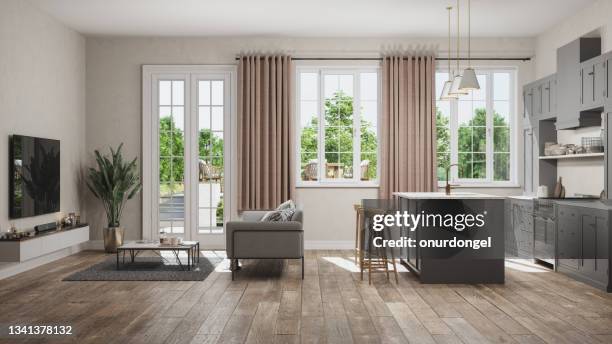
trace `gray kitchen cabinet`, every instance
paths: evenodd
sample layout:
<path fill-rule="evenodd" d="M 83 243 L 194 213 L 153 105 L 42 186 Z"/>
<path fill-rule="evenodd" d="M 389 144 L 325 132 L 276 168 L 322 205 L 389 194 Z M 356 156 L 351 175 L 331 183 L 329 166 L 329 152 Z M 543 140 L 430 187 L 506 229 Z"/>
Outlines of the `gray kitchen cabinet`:
<path fill-rule="evenodd" d="M 558 209 L 557 254 L 557 270 L 585 283 L 610 291 L 609 286 L 609 224 L 609 210 L 605 210 L 592 208 L 567 205 L 559 205 Z"/>
<path fill-rule="evenodd" d="M 602 143 L 604 147 L 604 197 L 607 199 L 612 199 L 612 136 L 609 134 L 612 133 L 612 107 L 606 107 L 606 112 L 603 113 L 603 141 Z"/>
<path fill-rule="evenodd" d="M 576 272 L 579 268 L 580 250 L 579 240 L 580 236 L 580 220 L 578 210 L 578 208 L 564 205 L 558 206 L 557 229 L 557 267 L 560 271 L 564 270 Z"/>
<path fill-rule="evenodd" d="M 538 216 L 534 216 L 534 258 L 553 264 L 554 264 L 555 252 L 555 246 L 556 228 L 555 221 L 552 219 Z"/>
<path fill-rule="evenodd" d="M 534 239 L 533 228 L 533 202 L 531 201 L 513 199 L 511 209 L 512 224 L 516 246 L 517 257 L 524 258 L 533 258 Z"/>
<path fill-rule="evenodd" d="M 602 108 L 604 104 L 604 100 L 605 84 L 604 80 L 606 71 L 605 70 L 602 56 L 599 56 L 581 63 L 581 69 L 580 73 L 581 81 L 581 100 L 580 111 L 589 111 Z"/>
<path fill-rule="evenodd" d="M 534 167 L 534 154 L 535 137 L 533 133 L 533 129 L 530 127 L 523 129 L 523 169 L 524 183 L 523 188 L 524 194 L 534 194 L 536 186 L 534 176 L 535 178 Z"/>
<path fill-rule="evenodd" d="M 542 116 L 543 112 L 543 84 L 541 81 L 537 81 L 533 87 L 533 92 L 532 90 L 533 98 L 533 115 L 535 118 L 539 118 Z"/>
<path fill-rule="evenodd" d="M 607 112 L 612 112 L 612 69 L 612 51 L 602 55 L 602 61 L 601 68 L 603 68 L 603 74 L 602 72 L 603 78 L 603 83 L 604 105 Z"/>
<path fill-rule="evenodd" d="M 524 124 L 528 124 L 530 123 L 533 116 L 533 99 L 534 97 L 533 93 L 534 91 L 532 86 L 527 84 L 524 88 L 523 93 L 523 101 L 524 105 L 523 118 L 523 122 Z"/>
<path fill-rule="evenodd" d="M 504 221 L 505 243 L 505 249 L 506 257 L 510 258 L 514 258 L 518 256 L 518 251 L 517 246 L 516 235 L 513 227 L 512 218 L 512 205 L 513 203 L 511 199 L 506 199 L 504 203 Z"/>
<path fill-rule="evenodd" d="M 581 113 L 583 89 L 581 63 L 600 55 L 601 53 L 601 38 L 580 38 L 562 47 L 557 50 L 557 73 L 556 77 L 557 83 L 556 88 L 557 98 L 557 129 L 569 129 L 582 126 L 597 125 L 597 119 L 594 113 Z"/>

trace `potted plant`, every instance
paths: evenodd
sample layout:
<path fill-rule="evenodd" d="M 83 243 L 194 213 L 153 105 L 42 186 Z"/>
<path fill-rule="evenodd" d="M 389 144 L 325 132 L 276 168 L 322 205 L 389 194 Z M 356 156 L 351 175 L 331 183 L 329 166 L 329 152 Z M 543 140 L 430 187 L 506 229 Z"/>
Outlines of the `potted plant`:
<path fill-rule="evenodd" d="M 98 150 L 94 150 L 97 164 L 97 169 L 93 168 L 89 168 L 88 179 L 86 183 L 89 189 L 95 197 L 101 200 L 107 216 L 108 227 L 104 228 L 104 243 L 105 251 L 109 253 L 116 252 L 118 246 L 123 245 L 124 229 L 120 225 L 120 221 L 126 202 L 134 197 L 141 190 L 141 183 L 136 166 L 137 158 L 135 158 L 130 162 L 124 161 L 121 151 L 123 144 L 120 144 L 116 150 L 110 147 L 111 156 L 102 156 Z"/>

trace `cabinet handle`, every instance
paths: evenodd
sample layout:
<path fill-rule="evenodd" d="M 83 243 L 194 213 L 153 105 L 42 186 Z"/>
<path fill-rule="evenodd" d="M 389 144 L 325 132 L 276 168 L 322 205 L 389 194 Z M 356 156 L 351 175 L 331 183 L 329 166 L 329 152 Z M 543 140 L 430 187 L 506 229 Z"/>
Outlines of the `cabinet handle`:
<path fill-rule="evenodd" d="M 589 72 L 588 75 L 594 75 L 594 72 Z"/>

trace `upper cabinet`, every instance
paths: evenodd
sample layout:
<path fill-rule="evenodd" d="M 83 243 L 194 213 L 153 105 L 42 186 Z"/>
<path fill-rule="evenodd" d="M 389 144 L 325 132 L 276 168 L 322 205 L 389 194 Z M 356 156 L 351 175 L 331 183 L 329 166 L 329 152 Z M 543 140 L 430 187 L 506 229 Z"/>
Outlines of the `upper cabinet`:
<path fill-rule="evenodd" d="M 556 86 L 557 120 L 557 129 L 568 129 L 583 126 L 596 125 L 600 119 L 595 116 L 593 112 L 589 112 L 595 101 L 595 63 L 589 68 L 589 63 L 583 64 L 583 62 L 593 59 L 601 54 L 601 38 L 580 38 L 562 47 L 557 50 L 557 82 Z"/>
<path fill-rule="evenodd" d="M 602 83 L 603 92 L 604 98 L 604 104 L 608 112 L 612 111 L 612 90 L 610 89 L 612 86 L 612 51 L 602 55 L 601 60 L 602 60 L 601 67 L 604 70 L 601 74 L 603 80 L 599 82 Z"/>
<path fill-rule="evenodd" d="M 607 71 L 604 56 L 600 55 L 581 64 L 580 78 L 581 82 L 581 102 L 580 111 L 602 110 L 606 96 Z"/>
<path fill-rule="evenodd" d="M 524 104 L 524 118 L 528 121 L 530 125 L 537 125 L 537 121 L 556 117 L 556 75 L 551 75 L 531 83 L 524 86 L 523 90 Z"/>

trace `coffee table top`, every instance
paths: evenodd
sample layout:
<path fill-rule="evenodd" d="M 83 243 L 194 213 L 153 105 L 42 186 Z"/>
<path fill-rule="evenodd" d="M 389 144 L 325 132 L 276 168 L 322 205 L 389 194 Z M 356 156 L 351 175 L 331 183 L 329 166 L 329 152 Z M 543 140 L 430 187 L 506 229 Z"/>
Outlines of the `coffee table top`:
<path fill-rule="evenodd" d="M 164 250 L 181 249 L 185 249 L 192 248 L 198 244 L 200 244 L 196 241 L 184 241 L 180 244 L 177 245 L 161 244 L 158 242 L 133 241 L 129 241 L 118 247 L 118 249 L 124 249 L 129 250 L 133 249 L 138 250 Z"/>

